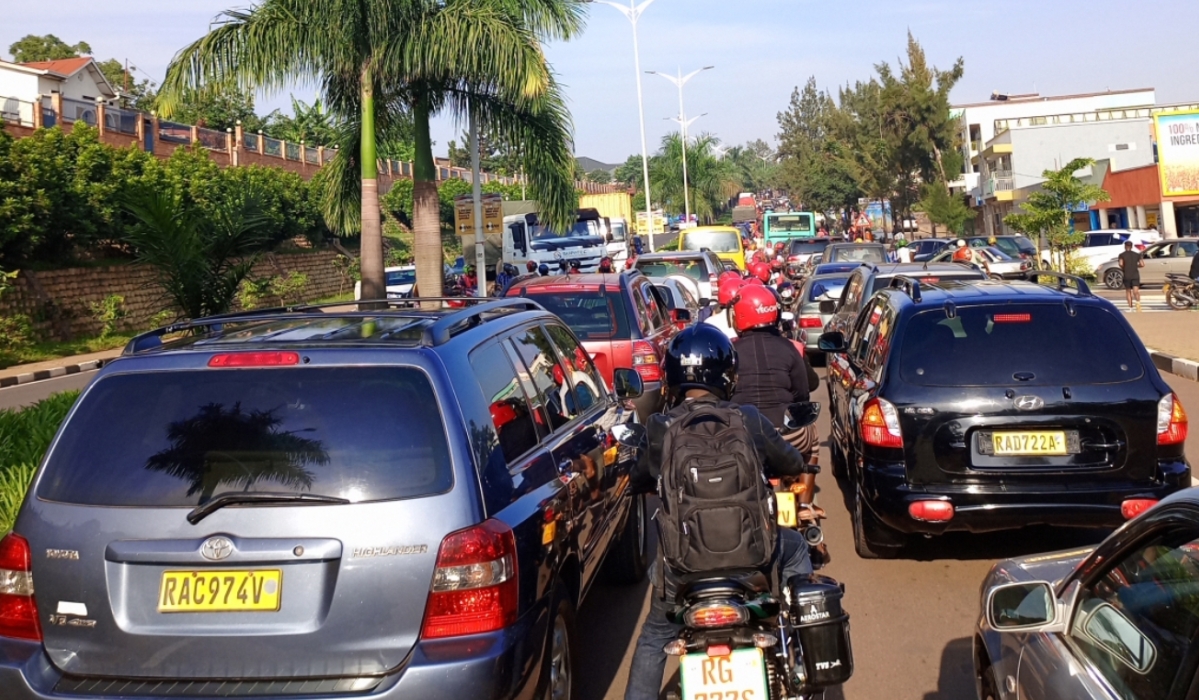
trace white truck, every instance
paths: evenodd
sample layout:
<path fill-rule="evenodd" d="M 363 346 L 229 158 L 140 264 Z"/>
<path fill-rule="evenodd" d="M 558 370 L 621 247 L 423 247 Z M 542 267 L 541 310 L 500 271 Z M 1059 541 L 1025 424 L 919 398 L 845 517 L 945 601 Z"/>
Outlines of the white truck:
<path fill-rule="evenodd" d="M 608 253 L 603 220 L 595 209 L 580 209 L 575 223 L 569 231 L 555 231 L 542 224 L 538 218 L 536 201 L 507 201 L 503 203 L 504 213 L 502 233 L 486 235 L 485 242 L 489 267 L 499 260 L 514 264 L 523 274 L 527 262 L 532 259 L 537 265 L 546 264 L 556 272 L 564 262 L 568 267 L 572 261 L 577 261 L 582 272 L 596 272 L 601 260 Z"/>

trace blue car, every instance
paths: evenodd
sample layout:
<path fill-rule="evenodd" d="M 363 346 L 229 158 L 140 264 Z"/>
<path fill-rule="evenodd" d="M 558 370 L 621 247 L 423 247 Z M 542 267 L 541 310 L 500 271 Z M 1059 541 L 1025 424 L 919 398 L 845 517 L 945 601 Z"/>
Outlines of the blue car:
<path fill-rule="evenodd" d="M 634 583 L 646 574 L 646 503 L 627 489 L 631 458 L 616 447 L 615 437 L 636 414 L 629 402 L 643 390 L 636 371 L 617 369 L 613 393 L 565 324 L 531 300 L 508 298 L 452 310 L 272 311 L 188 322 L 138 337 L 82 392 L 47 453 L 10 534 L 0 540 L 0 692 L 5 699 L 225 696 L 421 698 L 570 697 L 574 613 L 606 560 L 612 578 Z"/>

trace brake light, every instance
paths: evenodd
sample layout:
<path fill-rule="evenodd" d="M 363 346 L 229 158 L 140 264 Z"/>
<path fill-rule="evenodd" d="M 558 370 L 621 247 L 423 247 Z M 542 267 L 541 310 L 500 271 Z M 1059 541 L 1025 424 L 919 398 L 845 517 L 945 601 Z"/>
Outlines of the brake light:
<path fill-rule="evenodd" d="M 696 606 L 687 610 L 684 615 L 684 622 L 686 626 L 699 629 L 716 628 L 725 628 L 746 623 L 749 618 L 749 612 L 743 607 L 729 602 L 719 601 Z"/>
<path fill-rule="evenodd" d="M 662 376 L 660 360 L 654 346 L 648 341 L 636 339 L 633 343 L 633 366 L 645 381 L 660 381 Z"/>
<path fill-rule="evenodd" d="M 800 328 L 805 329 L 818 329 L 823 328 L 823 320 L 818 316 L 801 316 L 800 321 Z"/>
<path fill-rule="evenodd" d="M 995 314 L 992 318 L 995 323 L 1026 323 L 1031 322 L 1031 314 Z"/>
<path fill-rule="evenodd" d="M 1181 403 L 1174 394 L 1170 393 L 1162 397 L 1158 404 L 1157 427 L 1157 445 L 1173 445 L 1185 443 L 1188 432 L 1188 420 L 1187 415 Z"/>
<path fill-rule="evenodd" d="M 903 449 L 903 439 L 897 412 L 892 404 L 885 400 L 877 398 L 872 398 L 865 405 L 860 423 L 863 441 L 867 444 L 878 447 Z"/>
<path fill-rule="evenodd" d="M 1135 518 L 1148 510 L 1158 503 L 1158 499 L 1150 499 L 1143 498 L 1139 499 L 1128 499 L 1122 502 L 1121 507 L 1121 514 L 1127 521 Z"/>
<path fill-rule="evenodd" d="M 27 541 L 15 533 L 10 533 L 0 540 L 0 637 L 5 637 L 41 641 L 42 637 L 36 601 L 34 597 L 34 587 L 31 569 L 31 551 Z"/>
<path fill-rule="evenodd" d="M 430 593 L 426 608 L 422 635 L 426 640 L 496 631 L 516 622 L 518 607 L 518 585 L 514 533 L 506 524 L 493 519 L 449 535 L 441 542 Z"/>
<path fill-rule="evenodd" d="M 297 352 L 277 351 L 263 351 L 261 352 L 245 352 L 218 354 L 210 358 L 207 366 L 217 368 L 244 367 L 264 367 L 297 365 L 300 361 L 300 356 Z"/>
<path fill-rule="evenodd" d="M 731 655 L 731 649 L 730 645 L 724 644 L 712 645 L 707 647 L 706 652 L 708 657 L 726 657 Z"/>
<path fill-rule="evenodd" d="M 930 522 L 946 522 L 952 519 L 955 514 L 954 506 L 949 501 L 930 500 L 913 502 L 909 506 L 909 515 L 916 520 Z"/>

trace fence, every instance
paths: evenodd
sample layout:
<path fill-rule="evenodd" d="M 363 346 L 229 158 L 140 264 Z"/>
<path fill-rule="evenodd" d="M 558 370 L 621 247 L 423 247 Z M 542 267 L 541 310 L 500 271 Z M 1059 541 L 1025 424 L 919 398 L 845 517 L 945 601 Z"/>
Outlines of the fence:
<path fill-rule="evenodd" d="M 89 102 L 67 98 L 62 98 L 62 119 L 64 123 L 72 123 L 76 121 L 82 121 L 91 126 L 97 126 L 97 105 L 93 102 Z"/>
<path fill-rule="evenodd" d="M 125 110 L 113 107 L 107 107 L 104 111 L 104 124 L 106 129 L 120 133 L 134 135 L 138 133 L 138 124 L 142 117 L 142 113 L 137 111 Z"/>
<path fill-rule="evenodd" d="M 31 127 L 35 125 L 34 118 L 37 105 L 32 102 L 21 101 L 15 98 L 1 98 L 0 103 L 0 119 L 10 123 Z"/>

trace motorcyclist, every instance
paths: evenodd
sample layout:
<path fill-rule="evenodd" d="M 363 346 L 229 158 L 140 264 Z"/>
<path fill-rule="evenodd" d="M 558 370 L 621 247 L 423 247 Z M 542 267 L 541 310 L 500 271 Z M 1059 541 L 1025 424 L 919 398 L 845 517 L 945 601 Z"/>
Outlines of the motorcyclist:
<path fill-rule="evenodd" d="M 763 262 L 755 262 L 749 266 L 750 276 L 755 277 L 764 283 L 769 283 L 772 275 L 772 270 L 770 264 Z"/>
<path fill-rule="evenodd" d="M 494 297 L 503 297 L 507 290 L 518 277 L 518 271 L 516 267 L 510 263 L 503 263 L 496 266 L 498 267 L 495 284 L 492 292 Z"/>
<path fill-rule="evenodd" d="M 785 272 L 785 266 L 782 257 L 777 257 L 770 262 L 771 274 L 768 280 L 769 284 L 776 285 L 780 284 L 787 279 Z"/>
<path fill-rule="evenodd" d="M 612 258 L 605 256 L 600 262 L 598 272 L 607 274 L 616 272 L 614 271 Z"/>
<path fill-rule="evenodd" d="M 647 448 L 643 451 L 631 477 L 634 488 L 643 492 L 652 492 L 667 456 L 663 454 L 664 439 L 671 422 L 689 413 L 695 407 L 708 402 L 730 407 L 729 398 L 737 387 L 738 357 L 730 340 L 714 328 L 699 323 L 682 331 L 671 341 L 663 362 L 666 383 L 673 405 L 669 412 L 649 417 L 647 428 Z M 682 626 L 668 619 L 680 578 L 659 559 L 653 564 L 654 589 L 649 610 L 636 645 L 625 695 L 625 700 L 654 700 L 658 699 L 667 657 L 662 647 L 678 636 Z M 768 419 L 751 405 L 739 407 L 768 477 L 799 476 L 812 470 L 799 453 L 781 437 Z M 781 581 L 812 572 L 807 545 L 800 534 L 787 528 L 780 528 L 775 566 L 781 568 Z"/>
<path fill-rule="evenodd" d="M 732 326 L 729 309 L 737 297 L 738 291 L 745 282 L 736 273 L 731 272 L 722 274 L 718 281 L 717 304 L 717 310 L 707 317 L 703 322 L 717 328 L 729 338 L 737 338 L 737 333 Z"/>
<path fill-rule="evenodd" d="M 538 267 L 538 272 L 541 276 L 545 277 L 550 275 L 550 269 L 547 263 L 541 263 Z"/>

